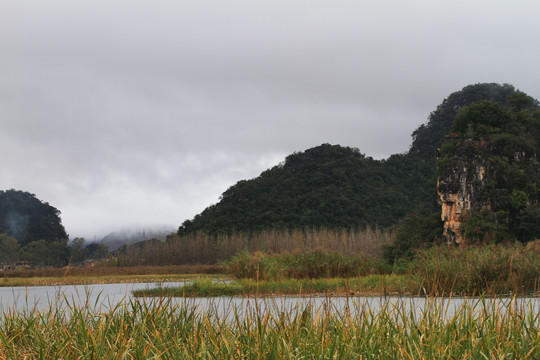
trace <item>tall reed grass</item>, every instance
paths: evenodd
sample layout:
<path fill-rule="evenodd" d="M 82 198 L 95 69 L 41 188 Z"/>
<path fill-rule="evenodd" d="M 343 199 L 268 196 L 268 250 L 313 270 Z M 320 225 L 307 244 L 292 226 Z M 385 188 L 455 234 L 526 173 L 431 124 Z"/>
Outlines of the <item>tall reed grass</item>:
<path fill-rule="evenodd" d="M 179 287 L 160 287 L 134 291 L 133 294 L 138 297 L 206 297 L 229 296 L 262 297 L 272 297 L 288 295 L 301 296 L 329 296 L 390 295 L 413 295 L 418 293 L 419 283 L 406 275 L 373 275 L 353 278 L 293 279 L 274 281 L 259 281 L 248 279 L 238 281 L 226 282 L 214 281 L 210 279 L 199 279 Z"/>
<path fill-rule="evenodd" d="M 427 302 L 425 306 L 418 308 L 409 305 L 406 299 L 394 303 L 382 302 L 376 308 L 358 302 L 338 311 L 329 302 L 319 306 L 301 304 L 288 308 L 274 307 L 279 311 L 265 311 L 261 307 L 231 306 L 225 313 L 210 305 L 206 311 L 200 311 L 197 306 L 160 299 L 152 303 L 134 300 L 103 312 L 92 310 L 92 306 L 72 307 L 66 311 L 54 308 L 47 312 L 6 313 L 0 323 L 0 358 L 9 359 L 437 359 L 540 359 L 539 307 L 528 303 L 519 306 L 515 301 L 503 307 L 484 300 L 464 303 L 451 311 L 446 302 Z"/>
<path fill-rule="evenodd" d="M 506 294 L 528 294 L 538 292 L 540 287 L 540 241 L 537 241 L 524 246 L 519 243 L 512 245 L 499 245 L 467 246 L 460 248 L 444 246 L 439 246 L 419 251 L 416 255 L 414 265 L 414 273 L 422 282 L 426 292 L 433 295 L 466 294 L 470 295 L 487 294 L 491 295 Z"/>
<path fill-rule="evenodd" d="M 224 266 L 216 265 L 164 265 L 160 266 L 143 266 L 121 267 L 111 266 L 79 267 L 49 268 L 7 270 L 0 272 L 2 278 L 21 278 L 44 277 L 94 277 L 117 276 L 144 275 L 190 274 L 223 274 L 226 270 Z"/>
<path fill-rule="evenodd" d="M 370 257 L 383 258 L 383 246 L 392 244 L 394 240 L 394 235 L 392 231 L 368 228 L 352 228 L 350 229 L 309 229 L 285 230 L 274 229 L 256 232 L 238 232 L 230 234 L 209 234 L 201 232 L 180 236 L 171 234 L 164 243 L 153 243 L 140 247 L 129 247 L 125 252 L 118 255 L 118 261 L 114 264 L 120 266 L 153 265 L 213 264 L 229 259 L 244 249 L 250 252 L 260 251 L 268 253 L 296 252 L 309 251 L 316 249 L 346 254 L 364 254 Z"/>
<path fill-rule="evenodd" d="M 392 271 L 392 267 L 381 259 L 375 259 L 362 254 L 349 255 L 326 251 L 317 250 L 305 252 L 271 254 L 259 252 L 251 253 L 245 251 L 241 252 L 224 264 L 228 273 L 238 279 L 269 280 L 334 278 L 347 278 L 363 276 L 370 274 L 387 274 Z"/>

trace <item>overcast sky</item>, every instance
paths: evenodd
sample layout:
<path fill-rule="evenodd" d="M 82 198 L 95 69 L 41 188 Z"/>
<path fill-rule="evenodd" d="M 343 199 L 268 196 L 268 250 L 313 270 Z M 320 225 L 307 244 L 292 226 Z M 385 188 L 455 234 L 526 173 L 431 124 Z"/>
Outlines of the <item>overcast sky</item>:
<path fill-rule="evenodd" d="M 481 82 L 508 83 L 536 98 L 540 98 L 540 2 L 533 0 L 440 1 L 248 0 L 208 1 L 124 0 L 0 0 L 0 190 L 14 189 L 28 191 L 60 210 L 63 223 L 71 238 L 81 236 L 91 240 L 126 226 L 178 225 L 217 201 L 222 192 L 239 180 L 256 177 L 262 171 L 283 161 L 286 155 L 326 143 L 357 147 L 364 154 L 379 159 L 408 150 L 413 132 L 445 97 L 469 84 Z"/>

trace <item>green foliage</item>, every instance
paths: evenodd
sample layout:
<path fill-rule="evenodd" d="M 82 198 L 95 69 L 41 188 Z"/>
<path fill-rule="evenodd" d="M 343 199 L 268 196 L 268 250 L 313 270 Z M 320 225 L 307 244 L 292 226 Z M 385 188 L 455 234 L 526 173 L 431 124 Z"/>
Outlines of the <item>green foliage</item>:
<path fill-rule="evenodd" d="M 444 299 L 428 299 L 424 302 L 408 298 L 348 299 L 346 308 L 340 311 L 340 302 L 330 298 L 320 302 L 293 302 L 269 299 L 264 302 L 250 299 L 240 303 L 209 299 L 206 309 L 196 302 L 161 298 L 153 302 L 135 299 L 106 309 L 91 306 L 69 305 L 68 309 L 52 306 L 49 311 L 5 312 L 0 325 L 0 358 L 5 359 L 201 359 L 290 359 L 540 359 L 539 337 L 540 332 L 538 311 L 536 302 L 513 298 L 507 301 L 486 299 L 455 301 Z"/>
<path fill-rule="evenodd" d="M 0 263 L 12 263 L 19 260 L 19 254 L 20 246 L 16 239 L 8 235 L 4 234 L 0 234 Z"/>
<path fill-rule="evenodd" d="M 509 231 L 507 223 L 504 220 L 507 214 L 503 212 L 498 214 L 492 211 L 486 210 L 474 210 L 465 215 L 464 222 L 461 227 L 461 230 L 466 241 L 473 243 L 488 242 L 501 242 L 505 240 L 515 240 Z"/>
<path fill-rule="evenodd" d="M 510 199 L 510 204 L 513 209 L 517 210 L 524 209 L 528 204 L 528 197 L 526 193 L 526 192 L 519 190 L 514 189 L 511 194 Z"/>
<path fill-rule="evenodd" d="M 263 253 L 259 251 L 251 254 L 247 251 L 242 251 L 225 264 L 227 268 L 227 272 L 238 279 L 270 280 L 274 280 L 281 277 L 283 269 L 282 269 L 281 264 L 278 264 L 277 258 Z"/>
<path fill-rule="evenodd" d="M 377 161 L 360 153 L 359 149 L 326 144 L 288 156 L 283 163 L 264 172 L 257 178 L 240 181 L 224 192 L 219 202 L 207 208 L 192 219 L 184 221 L 178 231 L 179 236 L 201 231 L 212 234 L 239 231 L 259 231 L 272 228 L 295 229 L 319 227 L 339 229 L 355 227 L 376 226 L 385 228 L 393 226 L 408 213 L 423 209 L 431 213 L 437 211 L 435 184 L 435 165 L 438 146 L 451 129 L 456 115 L 460 109 L 477 101 L 490 100 L 495 113 L 504 113 L 506 107 L 510 106 L 507 97 L 515 93 L 512 104 L 521 109 L 534 106 L 533 100 L 518 92 L 511 85 L 487 84 L 474 84 L 452 94 L 430 114 L 428 123 L 420 126 L 413 134 L 413 141 L 409 153 L 392 155 L 388 159 Z M 455 149 L 454 143 L 448 143 L 444 151 L 450 155 Z"/>
<path fill-rule="evenodd" d="M 66 265 L 69 260 L 69 250 L 67 246 L 67 239 L 50 242 L 43 240 L 32 241 L 21 248 L 20 255 L 23 260 L 29 261 L 32 265 L 41 266 L 47 266 L 60 267 Z"/>
<path fill-rule="evenodd" d="M 224 192 L 219 203 L 209 207 L 193 219 L 185 221 L 179 229 L 179 235 L 186 234 L 201 230 L 210 233 L 241 231 L 258 231 L 275 228 L 281 229 L 326 228 L 334 229 L 371 226 L 389 227 L 413 208 L 425 205 L 426 198 L 432 207 L 433 189 L 426 180 L 430 175 L 422 163 L 406 155 L 395 155 L 384 161 L 377 161 L 366 157 L 355 149 L 333 145 L 323 144 L 321 146 L 288 156 L 284 163 L 264 172 L 257 178 L 247 181 L 241 181 Z"/>
<path fill-rule="evenodd" d="M 486 135 L 495 132 L 503 126 L 509 120 L 509 115 L 506 109 L 501 105 L 488 101 L 479 101 L 463 108 L 457 115 L 452 126 L 452 132 L 460 134 L 467 134 L 468 139 L 473 135 Z"/>
<path fill-rule="evenodd" d="M 18 191 L 13 190 L 0 191 L 0 233 L 4 233 L 13 237 L 23 246 L 33 241 L 44 240 L 49 243 L 69 238 L 60 220 L 60 211 L 50 205 L 39 200 L 32 194 L 22 191 Z"/>
<path fill-rule="evenodd" d="M 462 108 L 476 102 L 486 100 L 504 106 L 508 106 L 508 97 L 513 94 L 523 94 L 516 91 L 514 87 L 508 84 L 483 83 L 466 86 L 462 90 L 455 92 L 450 95 L 430 114 L 428 123 L 421 126 L 413 132 L 413 142 L 411 146 L 410 153 L 414 153 L 419 155 L 423 158 L 428 159 L 433 165 L 433 170 L 438 147 L 446 135 L 450 133 L 456 116 Z"/>
<path fill-rule="evenodd" d="M 416 249 L 428 246 L 442 236 L 442 222 L 440 217 L 440 213 L 436 212 L 428 215 L 418 212 L 408 215 L 399 222 L 396 228 L 396 241 L 391 245 L 384 247 L 384 258 L 391 263 L 395 263 L 399 259 L 411 259 Z"/>
<path fill-rule="evenodd" d="M 70 255 L 70 263 L 73 264 L 79 264 L 83 262 L 86 258 L 87 252 L 85 248 L 85 240 L 84 238 L 80 238 L 78 237 L 73 240 L 69 249 Z"/>
<path fill-rule="evenodd" d="M 109 255 L 109 246 L 103 243 L 90 243 L 84 250 L 86 260 L 87 259 L 93 259 L 97 260 L 107 258 Z"/>
<path fill-rule="evenodd" d="M 462 233 L 468 242 L 477 242 L 487 240 L 501 241 L 517 239 L 524 242 L 540 237 L 540 216 L 533 220 L 540 197 L 538 186 L 540 182 L 540 169 L 537 156 L 540 152 L 540 116 L 538 116 L 538 102 L 520 92 L 514 92 L 508 99 L 508 107 L 488 101 L 475 102 L 461 109 L 457 115 L 452 128 L 453 133 L 447 136 L 440 148 L 437 166 L 437 174 L 442 180 L 439 190 L 444 193 L 457 193 L 465 180 L 468 185 L 468 194 L 473 204 L 473 209 L 463 217 Z M 476 173 L 481 167 L 483 171 L 482 178 Z"/>
<path fill-rule="evenodd" d="M 299 279 L 338 278 L 347 278 L 376 273 L 378 274 L 391 272 L 391 267 L 384 262 L 368 258 L 363 255 L 345 255 L 332 252 L 320 251 L 314 251 L 290 254 L 291 253 L 277 254 L 267 254 L 260 252 L 250 253 L 244 250 L 226 263 L 228 272 L 238 279 L 267 280 Z"/>
<path fill-rule="evenodd" d="M 511 247 L 493 244 L 482 246 L 469 246 L 458 248 L 451 246 L 439 246 L 419 251 L 415 260 L 414 273 L 420 278 L 428 294 L 437 295 L 448 295 L 452 293 L 458 294 L 471 295 L 487 294 L 491 295 L 500 294 L 528 294 L 538 290 L 538 283 L 540 279 L 540 243 L 531 244 L 526 247 L 518 243 Z"/>

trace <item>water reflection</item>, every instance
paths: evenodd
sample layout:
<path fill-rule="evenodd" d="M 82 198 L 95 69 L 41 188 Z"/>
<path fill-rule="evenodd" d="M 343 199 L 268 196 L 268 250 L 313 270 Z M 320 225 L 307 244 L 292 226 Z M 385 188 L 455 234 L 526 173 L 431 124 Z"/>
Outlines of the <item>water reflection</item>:
<path fill-rule="evenodd" d="M 40 311 L 48 311 L 52 306 L 57 307 L 64 307 L 68 304 L 74 306 L 83 306 L 87 305 L 99 310 L 101 307 L 112 308 L 122 302 L 128 301 L 131 297 L 132 291 L 148 289 L 161 286 L 182 286 L 185 282 L 170 282 L 168 283 L 132 283 L 110 284 L 74 285 L 52 286 L 14 287 L 0 287 L 0 314 L 9 311 L 25 311 L 34 309 Z"/>
<path fill-rule="evenodd" d="M 420 318 L 428 311 L 439 311 L 437 315 L 450 320 L 459 311 L 465 308 L 480 309 L 484 311 L 504 312 L 510 309 L 522 309 L 530 307 L 537 313 L 540 309 L 540 302 L 538 298 L 503 298 L 482 300 L 474 298 L 450 298 L 397 297 L 306 297 L 284 296 L 263 298 L 227 297 L 201 298 L 171 298 L 168 303 L 194 309 L 200 313 L 210 313 L 214 316 L 231 320 L 236 316 L 269 314 L 278 317 L 284 314 L 294 317 L 306 309 L 317 315 L 334 314 L 338 316 L 375 313 L 392 310 L 389 316 L 395 316 L 398 322 L 400 314 L 414 314 Z M 56 310 L 69 312 L 69 307 L 83 307 L 96 312 L 107 312 L 131 301 L 140 301 L 152 306 L 163 306 L 163 299 L 147 298 L 132 298 L 132 291 L 162 286 L 182 286 L 184 282 L 172 283 L 145 283 L 45 286 L 22 288 L 15 287 L 7 288 L 0 288 L 0 314 L 19 312 Z"/>

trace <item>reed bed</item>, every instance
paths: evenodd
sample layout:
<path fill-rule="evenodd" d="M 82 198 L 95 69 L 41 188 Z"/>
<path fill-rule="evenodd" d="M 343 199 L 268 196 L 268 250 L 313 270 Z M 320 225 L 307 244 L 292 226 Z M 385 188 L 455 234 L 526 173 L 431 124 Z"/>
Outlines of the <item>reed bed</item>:
<path fill-rule="evenodd" d="M 491 295 L 528 294 L 537 294 L 540 289 L 540 239 L 525 246 L 518 243 L 511 245 L 494 244 L 479 246 L 467 246 L 459 248 L 444 246 L 437 246 L 417 252 L 413 266 L 415 275 L 422 280 L 423 286 L 430 295 L 444 295 L 453 294 L 472 295 L 487 294 Z"/>
<path fill-rule="evenodd" d="M 392 272 L 392 267 L 383 260 L 369 257 L 362 253 L 352 255 L 320 250 L 313 251 L 273 254 L 263 253 L 259 251 L 252 253 L 245 251 L 240 252 L 229 261 L 224 263 L 227 273 L 238 279 L 267 280 L 302 279 L 335 278 L 346 278 L 362 276 L 373 274 L 388 274 Z"/>
<path fill-rule="evenodd" d="M 383 246 L 392 244 L 395 238 L 395 234 L 391 231 L 368 227 L 366 228 L 334 229 L 297 229 L 291 230 L 271 229 L 255 232 L 240 232 L 211 234 L 200 232 L 180 236 L 175 234 L 168 236 L 165 242 L 152 242 L 142 246 L 132 246 L 118 253 L 117 261 L 110 264 L 121 266 L 152 265 L 172 264 L 176 265 L 195 264 L 215 264 L 221 261 L 226 261 L 244 249 L 250 252 L 261 251 L 267 253 L 302 252 L 309 251 L 316 249 L 347 254 L 357 254 L 362 253 L 370 257 L 383 258 Z"/>
<path fill-rule="evenodd" d="M 46 312 L 5 313 L 0 324 L 0 358 L 9 359 L 443 359 L 540 359 L 540 340 L 538 304 L 513 300 L 501 305 L 490 300 L 466 301 L 451 309 L 448 301 L 427 301 L 420 307 L 411 306 L 409 297 L 392 302 L 381 301 L 376 307 L 351 301 L 349 306 L 339 309 L 326 300 L 322 305 L 300 304 L 290 307 L 260 307 L 247 302 L 240 306 L 230 306 L 224 311 L 209 305 L 205 311 L 188 302 L 175 303 L 164 299 L 148 302 L 135 299 L 104 311 L 95 310 L 91 305 L 79 307 L 73 306 L 65 310 L 53 307 Z"/>
<path fill-rule="evenodd" d="M 0 273 L 2 278 L 21 278 L 44 277 L 54 278 L 63 277 L 92 277 L 115 276 L 150 275 L 190 274 L 223 274 L 225 270 L 224 266 L 216 265 L 173 265 L 151 266 L 132 266 L 128 267 L 110 266 L 103 266 L 107 264 L 104 263 L 94 267 L 75 267 L 53 268 L 25 269 L 7 270 Z"/>
<path fill-rule="evenodd" d="M 290 279 L 285 280 L 258 281 L 250 279 L 246 279 L 235 281 L 214 281 L 210 279 L 199 279 L 180 287 L 159 287 L 151 289 L 139 290 L 132 292 L 136 297 L 205 297 L 228 296 L 244 296 L 248 297 L 293 295 L 298 296 L 305 296 L 322 295 L 327 296 L 392 295 L 416 295 L 420 288 L 420 282 L 405 275 L 370 275 L 361 277 L 349 278 Z"/>

